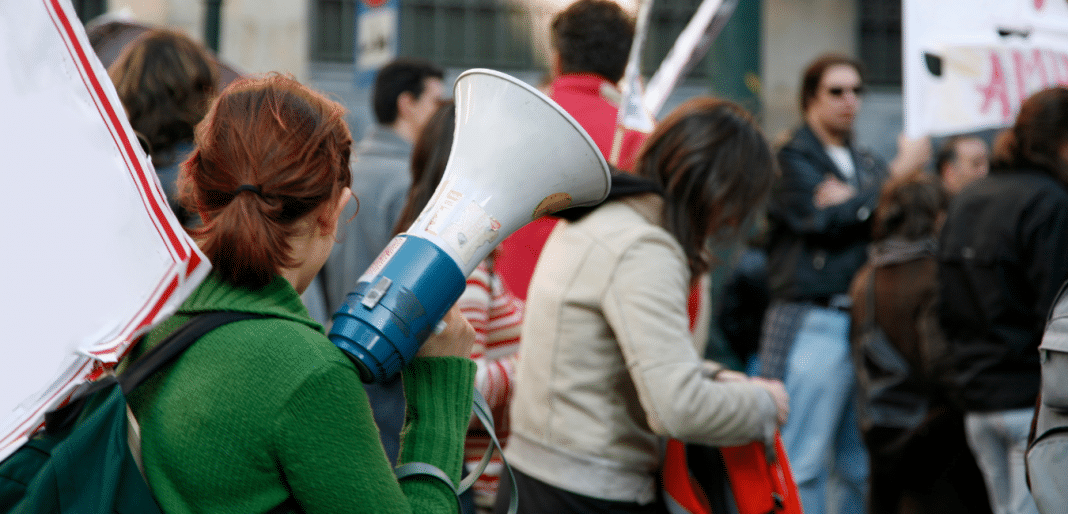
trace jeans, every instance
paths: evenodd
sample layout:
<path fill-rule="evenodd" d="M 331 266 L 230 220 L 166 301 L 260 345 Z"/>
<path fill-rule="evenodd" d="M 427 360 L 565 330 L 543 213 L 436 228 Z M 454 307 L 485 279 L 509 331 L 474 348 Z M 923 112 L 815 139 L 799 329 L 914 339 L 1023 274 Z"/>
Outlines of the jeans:
<path fill-rule="evenodd" d="M 867 483 L 869 472 L 869 460 L 856 420 L 855 379 L 848 336 L 850 319 L 846 311 L 814 307 L 807 311 L 789 352 L 784 382 L 790 401 L 790 416 L 781 433 L 804 511 L 810 513 L 863 514 L 866 510 Z"/>
<path fill-rule="evenodd" d="M 965 432 L 967 440 L 986 482 L 992 509 L 995 514 L 1038 514 L 1037 507 L 1026 485 L 1024 456 L 1033 413 L 1033 408 L 991 412 L 970 412 L 965 415 Z"/>

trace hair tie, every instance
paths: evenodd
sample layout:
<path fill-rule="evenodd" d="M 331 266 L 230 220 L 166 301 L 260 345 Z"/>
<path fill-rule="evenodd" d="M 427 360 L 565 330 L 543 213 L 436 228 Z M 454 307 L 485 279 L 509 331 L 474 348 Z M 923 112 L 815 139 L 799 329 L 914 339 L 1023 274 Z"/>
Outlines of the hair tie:
<path fill-rule="evenodd" d="M 259 196 L 263 199 L 263 195 L 259 187 L 254 185 L 244 184 L 239 186 L 231 193 L 235 196 L 239 194 L 243 191 L 250 191 Z"/>

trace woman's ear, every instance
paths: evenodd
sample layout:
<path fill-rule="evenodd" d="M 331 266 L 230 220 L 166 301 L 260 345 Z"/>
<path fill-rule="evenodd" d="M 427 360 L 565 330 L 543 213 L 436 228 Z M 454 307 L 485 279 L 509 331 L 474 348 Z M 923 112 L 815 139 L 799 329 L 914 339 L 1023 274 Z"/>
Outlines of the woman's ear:
<path fill-rule="evenodd" d="M 320 230 L 323 235 L 328 235 L 333 236 L 336 232 L 340 218 L 347 204 L 353 196 L 350 187 L 345 187 L 339 195 L 337 200 L 331 205 L 326 205 L 326 212 L 319 219 Z"/>

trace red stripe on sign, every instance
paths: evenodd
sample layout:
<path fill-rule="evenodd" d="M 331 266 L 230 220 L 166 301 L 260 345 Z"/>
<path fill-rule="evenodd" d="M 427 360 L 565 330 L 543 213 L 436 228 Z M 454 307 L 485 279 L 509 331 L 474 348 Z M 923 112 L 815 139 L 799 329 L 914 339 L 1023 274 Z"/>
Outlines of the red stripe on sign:
<path fill-rule="evenodd" d="M 40 404 L 38 408 L 32 415 L 27 417 L 22 423 L 16 426 L 12 433 L 21 429 L 28 424 L 32 424 L 14 437 L 17 439 L 25 437 L 35 432 L 44 425 L 39 418 L 46 410 L 64 391 L 68 385 L 75 380 L 79 380 L 90 361 L 85 361 L 72 376 L 70 380 L 56 388 L 56 392 L 52 394 L 49 398 Z M 69 400 L 69 392 L 67 392 L 68 396 L 64 401 L 64 403 Z"/>
<path fill-rule="evenodd" d="M 109 133 L 116 147 L 121 149 L 121 144 L 112 127 L 106 123 L 107 117 L 101 109 L 101 105 L 99 100 L 92 96 L 92 89 L 90 85 L 86 80 L 86 74 L 82 72 L 79 76 L 83 84 L 90 93 L 93 100 L 93 106 L 104 121 Z M 137 175 L 131 165 L 129 156 L 122 155 L 124 164 L 126 165 L 131 177 L 137 182 Z M 151 213 L 151 208 L 148 204 L 148 195 L 138 195 L 143 206 Z M 156 222 L 153 226 L 161 238 L 166 242 L 166 237 L 160 227 L 161 223 Z M 78 61 L 71 49 L 71 45 L 67 45 L 68 54 L 74 62 Z M 56 30 L 62 34 L 62 30 L 56 23 L 56 16 L 52 16 L 51 19 Z M 180 249 L 176 252 L 174 248 L 168 246 L 168 249 L 172 254 L 181 253 Z"/>
<path fill-rule="evenodd" d="M 173 276 L 162 293 L 144 316 L 135 317 L 122 331 L 123 337 L 119 338 L 119 343 L 111 347 L 89 352 L 93 355 L 101 355 L 113 352 L 115 348 L 124 343 L 129 334 L 138 334 L 155 318 L 173 294 L 178 287 L 180 283 L 179 277 Z M 126 348 L 120 358 L 124 357 L 129 348 Z M 133 325 L 132 329 L 129 327 Z"/>
<path fill-rule="evenodd" d="M 143 318 L 140 324 L 136 327 L 135 332 L 139 332 L 143 328 L 151 322 L 149 321 L 156 317 L 166 302 L 178 287 L 180 283 L 178 277 L 174 277 L 168 285 L 167 288 L 157 302 L 153 306 L 148 315 Z"/>
<path fill-rule="evenodd" d="M 66 36 L 69 45 L 76 55 L 76 59 L 80 62 L 83 74 L 92 86 L 88 88 L 106 112 L 106 121 L 110 121 L 112 127 L 122 127 L 121 122 L 94 73 L 84 50 L 72 27 L 69 19 L 57 0 L 50 0 L 52 7 L 52 11 L 58 19 Z M 159 201 L 154 195 L 148 195 L 148 200 L 150 212 L 161 224 L 165 233 L 165 237 L 177 251 L 179 260 L 185 260 L 188 254 L 181 240 L 167 221 Z M 135 179 L 140 185 L 143 191 L 150 191 L 149 182 L 130 140 L 125 131 L 119 131 L 120 149 L 133 166 Z"/>
<path fill-rule="evenodd" d="M 190 256 L 185 272 L 184 278 L 188 278 L 199 266 L 201 263 L 201 259 L 196 251 L 191 251 Z"/>

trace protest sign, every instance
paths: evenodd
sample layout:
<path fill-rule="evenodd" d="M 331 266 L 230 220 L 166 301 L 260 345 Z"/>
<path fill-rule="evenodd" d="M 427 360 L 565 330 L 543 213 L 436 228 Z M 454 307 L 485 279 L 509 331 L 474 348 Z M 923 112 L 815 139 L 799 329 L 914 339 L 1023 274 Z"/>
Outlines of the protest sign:
<path fill-rule="evenodd" d="M 904 76 L 905 132 L 911 137 L 969 132 L 1006 126 L 1012 123 L 1023 100 L 1036 91 L 1053 85 L 1068 84 L 1068 1 L 1054 0 L 905 0 L 903 7 L 903 72 Z"/>
<path fill-rule="evenodd" d="M 211 268 L 173 216 L 149 159 L 141 148 L 106 73 L 87 41 L 84 31 L 68 0 L 0 1 L 0 113 L 0 143 L 5 159 L 0 198 L 0 238 L 6 247 L 0 258 L 4 289 L 0 335 L 0 460 L 9 454 L 41 425 L 44 412 L 67 399 L 79 385 L 109 370 L 141 334 L 172 313 Z"/>

